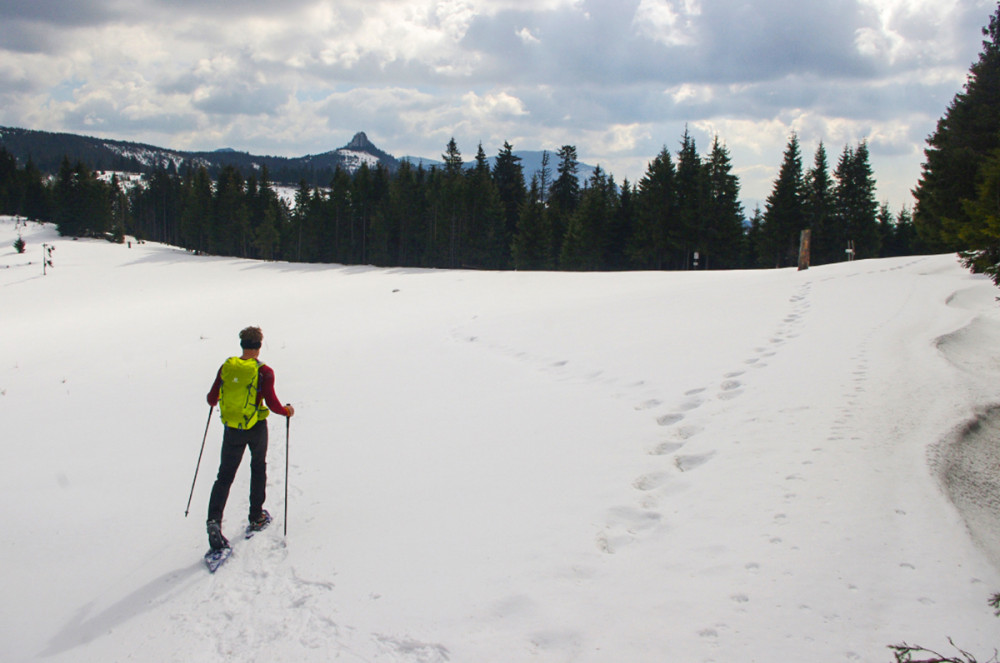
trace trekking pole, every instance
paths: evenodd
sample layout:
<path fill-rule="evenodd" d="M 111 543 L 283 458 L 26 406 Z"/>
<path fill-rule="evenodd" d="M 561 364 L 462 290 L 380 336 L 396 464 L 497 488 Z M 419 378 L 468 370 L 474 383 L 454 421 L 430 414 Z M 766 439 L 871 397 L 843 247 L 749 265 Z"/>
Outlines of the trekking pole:
<path fill-rule="evenodd" d="M 214 411 L 214 405 L 210 406 L 210 410 L 207 421 L 199 455 L 195 473 L 184 516 L 187 517 L 188 515 L 195 485 L 205 445 L 207 439 L 207 435 L 213 411 Z"/>
<path fill-rule="evenodd" d="M 288 457 L 289 445 L 290 417 L 286 417 L 286 451 L 285 482 L 284 517 L 284 529 L 283 536 L 287 536 L 288 512 L 288 489 L 289 461 Z"/>

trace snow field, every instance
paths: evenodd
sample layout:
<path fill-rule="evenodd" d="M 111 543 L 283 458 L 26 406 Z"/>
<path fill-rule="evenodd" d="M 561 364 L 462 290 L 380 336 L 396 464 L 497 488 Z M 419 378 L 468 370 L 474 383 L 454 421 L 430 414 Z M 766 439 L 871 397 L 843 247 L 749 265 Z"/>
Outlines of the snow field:
<path fill-rule="evenodd" d="M 1000 529 L 991 485 L 963 492 L 967 466 L 1000 470 L 985 417 L 979 442 L 959 433 L 994 404 L 1000 324 L 991 283 L 963 271 L 952 255 L 861 261 L 797 271 L 591 274 L 463 272 L 263 263 L 190 255 L 170 247 L 60 238 L 47 226 L 26 226 L 27 254 L 13 252 L 14 219 L 0 219 L 0 396 L 8 444 L 0 445 L 0 484 L 9 513 L 1 567 L 8 598 L 0 609 L 0 635 L 10 660 L 313 661 L 638 661 L 891 660 L 887 645 L 906 640 L 945 650 L 948 638 L 983 657 L 999 644 L 1000 625 L 985 603 L 1000 583 Z M 271 528 L 237 548 L 215 577 L 203 570 L 204 513 L 218 461 L 221 424 L 212 416 L 189 518 L 182 516 L 209 410 L 203 398 L 221 361 L 238 351 L 237 331 L 258 323 L 266 335 L 261 358 L 276 370 L 278 396 L 297 407 L 289 429 L 288 537 L 284 537 L 285 419 L 271 418 L 267 507 L 276 518 Z M 226 510 L 225 533 L 239 538 L 247 508 L 248 470 L 241 468 Z M 42 241 L 56 245 L 53 270 L 41 276 Z"/>

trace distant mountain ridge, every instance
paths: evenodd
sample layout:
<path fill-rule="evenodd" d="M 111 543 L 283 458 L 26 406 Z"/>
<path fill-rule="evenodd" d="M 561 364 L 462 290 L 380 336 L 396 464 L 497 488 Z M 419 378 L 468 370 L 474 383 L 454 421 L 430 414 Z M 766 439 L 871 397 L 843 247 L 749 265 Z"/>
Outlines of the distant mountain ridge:
<path fill-rule="evenodd" d="M 254 155 L 227 147 L 213 151 L 182 151 L 145 144 L 64 133 L 48 132 L 0 126 L 0 144 L 23 165 L 30 159 L 39 170 L 50 173 L 57 172 L 65 155 L 72 162 L 81 161 L 91 169 L 147 173 L 158 169 L 179 172 L 187 163 L 196 168 L 203 166 L 214 176 L 226 166 L 234 166 L 247 176 L 266 167 L 271 182 L 297 185 L 302 179 L 314 186 L 327 186 L 338 167 L 353 173 L 365 163 L 372 167 L 380 163 L 392 172 L 398 169 L 399 161 L 373 144 L 364 132 L 358 132 L 346 146 L 326 152 L 294 158 Z"/>
<path fill-rule="evenodd" d="M 211 151 L 183 151 L 146 144 L 65 133 L 50 132 L 0 126 L 0 144 L 23 165 L 30 159 L 40 171 L 50 173 L 57 172 L 65 155 L 72 162 L 81 161 L 92 170 L 147 173 L 159 169 L 179 173 L 187 163 L 196 168 L 204 166 L 214 178 L 225 166 L 235 166 L 246 176 L 267 168 L 269 180 L 277 184 L 298 185 L 302 180 L 311 186 L 328 186 L 337 167 L 352 173 L 366 163 L 370 168 L 380 164 L 395 173 L 403 160 L 428 168 L 443 166 L 443 161 L 418 157 L 397 158 L 377 147 L 363 131 L 357 132 L 345 146 L 325 152 L 297 157 L 259 156 L 227 147 Z M 533 175 L 541 170 L 543 151 L 515 151 L 514 155 L 520 158 L 527 185 Z M 580 162 L 578 172 L 582 184 L 595 171 L 593 166 Z M 556 177 L 557 155 L 549 151 L 550 182 Z M 488 159 L 491 167 L 497 157 L 493 156 Z M 475 162 L 470 159 L 465 165 L 470 168 Z"/>

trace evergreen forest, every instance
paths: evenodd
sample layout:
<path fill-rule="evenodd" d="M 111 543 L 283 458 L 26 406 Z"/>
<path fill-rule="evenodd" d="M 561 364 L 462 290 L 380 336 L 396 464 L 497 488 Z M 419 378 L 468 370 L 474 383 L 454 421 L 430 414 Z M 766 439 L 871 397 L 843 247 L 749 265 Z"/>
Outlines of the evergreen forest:
<path fill-rule="evenodd" d="M 0 212 L 55 223 L 62 235 L 100 237 L 121 242 L 127 236 L 176 245 L 197 253 L 270 260 L 438 268 L 550 270 L 719 269 L 796 266 L 802 229 L 812 230 L 812 264 L 843 260 L 850 241 L 858 258 L 909 254 L 918 248 L 910 213 L 904 208 L 897 216 L 875 201 L 875 184 L 866 143 L 845 147 L 832 171 L 822 143 L 810 167 L 804 167 L 797 136 L 790 137 L 777 180 L 764 208 L 747 214 L 740 201 L 740 184 L 726 147 L 717 136 L 703 156 L 686 130 L 675 154 L 664 148 L 651 162 L 639 182 L 618 182 L 598 166 L 585 182 L 579 181 L 576 148 L 569 144 L 544 157 L 541 170 L 528 181 L 510 143 L 505 143 L 491 166 L 481 144 L 470 166 L 453 139 L 446 145 L 442 165 L 426 168 L 403 161 L 396 170 L 364 165 L 352 173 L 338 168 L 325 188 L 301 182 L 291 205 L 278 196 L 266 168 L 247 173 L 228 165 L 213 180 L 205 168 L 186 166 L 173 173 L 161 168 L 143 176 L 139 185 L 99 176 L 85 164 L 64 158 L 57 174 L 43 174 L 30 161 L 22 167 L 10 153 L 0 147 Z"/>
<path fill-rule="evenodd" d="M 935 252 L 959 252 L 971 271 L 987 274 L 1000 286 L 1000 2 L 995 11 L 982 31 L 984 38 L 978 60 L 972 64 L 963 90 L 956 95 L 928 140 L 921 177 L 915 189 L 914 224 L 921 242 Z"/>

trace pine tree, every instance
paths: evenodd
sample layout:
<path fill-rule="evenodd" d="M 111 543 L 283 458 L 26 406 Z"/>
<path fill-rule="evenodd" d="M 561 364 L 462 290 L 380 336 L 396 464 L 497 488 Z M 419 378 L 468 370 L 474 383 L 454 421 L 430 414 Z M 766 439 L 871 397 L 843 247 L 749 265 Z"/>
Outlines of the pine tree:
<path fill-rule="evenodd" d="M 298 262 L 307 261 L 311 251 L 308 247 L 312 246 L 311 238 L 315 235 L 312 227 L 310 211 L 312 203 L 312 191 L 305 179 L 301 179 L 294 200 L 294 206 L 291 218 L 290 258 Z"/>
<path fill-rule="evenodd" d="M 129 211 L 127 195 L 116 173 L 112 178 L 109 189 L 110 193 L 111 221 L 111 239 L 116 243 L 124 243 L 128 216 Z"/>
<path fill-rule="evenodd" d="M 211 242 L 212 210 L 212 183 L 205 167 L 201 166 L 185 181 L 181 217 L 181 245 L 188 249 L 201 253 L 214 251 Z"/>
<path fill-rule="evenodd" d="M 509 240 L 506 229 L 505 208 L 498 188 L 493 179 L 485 152 L 479 144 L 474 167 L 467 173 L 466 194 L 467 223 L 466 234 L 463 240 L 463 264 L 490 269 L 499 269 L 505 267 L 508 261 Z"/>
<path fill-rule="evenodd" d="M 330 191 L 327 198 L 327 216 L 323 234 L 321 240 L 323 248 L 322 255 L 329 256 L 327 260 L 338 263 L 349 263 L 351 259 L 352 233 L 354 227 L 352 223 L 352 193 L 353 183 L 349 174 L 343 169 L 339 167 L 334 172 L 330 185 Z"/>
<path fill-rule="evenodd" d="M 569 220 L 580 201 L 580 185 L 578 177 L 579 164 L 575 146 L 565 144 L 557 153 L 559 160 L 557 167 L 558 176 L 550 186 L 548 199 L 550 220 L 553 232 L 553 255 L 559 256 Z"/>
<path fill-rule="evenodd" d="M 183 188 L 179 176 L 170 174 L 165 168 L 158 168 L 146 177 L 146 185 L 142 187 L 133 187 L 130 193 L 130 207 L 132 211 L 133 232 L 138 239 L 157 241 L 181 246 L 180 220 L 183 207 Z M 227 253 L 221 249 L 220 253 Z"/>
<path fill-rule="evenodd" d="M 540 168 L 538 172 L 539 180 L 539 199 L 544 205 L 548 205 L 548 195 L 551 182 L 550 154 L 547 150 L 543 150 Z"/>
<path fill-rule="evenodd" d="M 466 182 L 462 171 L 464 162 L 455 140 L 451 138 L 442 157 L 445 163 L 443 177 L 440 202 L 447 234 L 447 261 L 443 266 L 454 268 L 461 266 L 464 249 L 463 241 L 466 235 Z"/>
<path fill-rule="evenodd" d="M 254 234 L 253 245 L 259 257 L 264 260 L 273 260 L 280 240 L 278 213 L 274 206 L 265 206 L 263 215 L 253 232 Z"/>
<path fill-rule="evenodd" d="M 761 266 L 780 267 L 791 266 L 797 264 L 798 250 L 801 230 L 805 228 L 806 219 L 803 197 L 803 180 L 801 154 L 797 135 L 792 133 L 784 153 L 783 162 L 771 193 L 767 199 L 759 238 L 760 262 Z"/>
<path fill-rule="evenodd" d="M 760 258 L 762 254 L 762 229 L 764 222 L 763 213 L 758 203 L 755 209 L 749 220 L 743 247 L 742 265 L 746 268 L 753 268 L 762 266 Z"/>
<path fill-rule="evenodd" d="M 609 221 L 607 229 L 607 243 L 606 268 L 613 270 L 623 270 L 629 268 L 629 257 L 628 250 L 630 240 L 634 232 L 636 208 L 634 187 L 626 178 L 618 190 L 617 203 Z M 611 188 L 615 189 L 613 178 L 609 178 Z"/>
<path fill-rule="evenodd" d="M 35 165 L 30 157 L 23 171 L 24 191 L 24 206 L 21 213 L 29 219 L 42 220 L 53 220 L 53 211 L 52 192 L 44 183 L 42 174 Z"/>
<path fill-rule="evenodd" d="M 636 222 L 628 251 L 635 266 L 641 269 L 666 269 L 679 266 L 671 263 L 671 256 L 677 246 L 675 238 L 678 212 L 676 188 L 676 172 L 670 152 L 665 147 L 650 163 L 644 176 L 639 182 L 636 197 Z"/>
<path fill-rule="evenodd" d="M 989 275 L 996 285 L 1000 286 L 1000 148 L 980 166 L 976 188 L 976 198 L 969 200 L 963 200 L 963 207 L 970 220 L 969 224 L 961 228 L 959 235 L 968 245 L 978 248 L 962 253 L 964 264 L 975 271 Z"/>
<path fill-rule="evenodd" d="M 576 270 L 597 270 L 605 267 L 605 261 L 608 221 L 612 216 L 617 203 L 613 185 L 608 179 L 602 169 L 597 166 L 581 195 L 580 203 L 569 218 L 560 257 L 560 266 L 565 269 Z"/>
<path fill-rule="evenodd" d="M 422 167 L 414 168 L 410 162 L 404 161 L 390 181 L 388 195 L 385 206 L 388 217 L 392 219 L 392 236 L 388 238 L 389 245 L 387 249 L 393 257 L 393 263 L 400 266 L 424 266 L 426 205 L 424 179 L 426 174 Z"/>
<path fill-rule="evenodd" d="M 721 142 L 718 136 L 715 136 L 708 161 L 705 162 L 705 177 L 707 184 L 706 200 L 704 204 L 704 215 L 705 239 L 701 247 L 703 268 L 735 268 L 740 266 L 744 233 L 743 224 L 744 213 L 740 199 L 740 187 L 738 177 L 732 173 L 732 165 L 728 150 Z"/>
<path fill-rule="evenodd" d="M 374 217 L 388 191 L 389 177 L 385 167 L 380 164 L 371 169 L 367 164 L 363 164 L 356 172 L 354 177 L 351 197 L 352 205 L 352 253 L 350 262 L 354 264 L 371 264 L 370 252 L 371 230 Z"/>
<path fill-rule="evenodd" d="M 240 257 L 247 257 L 251 241 L 248 210 L 243 177 L 235 167 L 226 165 L 221 172 L 216 187 L 214 199 L 214 212 L 213 216 L 215 221 L 213 241 L 223 255 L 232 255 Z"/>
<path fill-rule="evenodd" d="M 992 240 L 986 245 L 969 245 L 965 227 L 978 222 L 971 218 L 964 202 L 977 199 L 977 182 L 981 181 L 980 171 L 1000 144 L 1000 2 L 982 32 L 985 37 L 978 60 L 972 65 L 963 91 L 957 94 L 938 123 L 935 132 L 928 138 L 921 178 L 914 192 L 916 203 L 913 214 L 914 222 L 921 239 L 930 250 L 936 251 L 974 249 L 983 251 L 986 265 L 995 257 L 1000 257 L 1000 240 Z"/>
<path fill-rule="evenodd" d="M 879 248 L 877 216 L 878 206 L 875 196 L 875 182 L 869 162 L 867 144 L 863 141 L 855 150 L 845 146 L 834 175 L 836 182 L 834 189 L 834 201 L 837 227 L 840 232 L 835 237 L 841 241 L 841 249 L 846 250 L 848 242 L 852 242 L 856 258 L 869 258 L 878 256 Z"/>
<path fill-rule="evenodd" d="M 922 251 L 910 210 L 904 206 L 896 216 L 891 247 L 891 251 L 886 255 L 895 256 L 902 256 L 918 254 Z"/>
<path fill-rule="evenodd" d="M 683 268 L 688 269 L 694 266 L 694 255 L 704 252 L 709 241 L 705 220 L 705 206 L 707 198 L 707 184 L 703 167 L 695 142 L 686 127 L 677 161 L 676 186 L 678 231 L 675 242 L 682 251 Z"/>
<path fill-rule="evenodd" d="M 888 257 L 892 249 L 895 220 L 895 217 L 890 210 L 888 202 L 884 202 L 879 206 L 876 218 L 878 233 L 878 240 L 879 248 L 878 257 Z"/>
<path fill-rule="evenodd" d="M 517 229 L 511 251 L 515 269 L 524 270 L 534 270 L 551 269 L 553 265 L 551 252 L 553 243 L 551 230 L 542 196 L 540 178 L 537 174 L 532 176 L 531 184 L 525 202 L 522 206 L 519 217 Z"/>
<path fill-rule="evenodd" d="M 75 180 L 76 174 L 68 157 L 64 156 L 61 162 L 54 186 L 54 220 L 61 235 L 69 235 L 78 236 L 81 232 L 81 224 L 78 195 L 78 187 Z"/>
<path fill-rule="evenodd" d="M 5 146 L 0 145 L 0 214 L 16 215 L 21 213 L 22 202 L 24 193 L 20 181 L 16 159 L 11 153 L 7 151 Z"/>
<path fill-rule="evenodd" d="M 251 233 L 252 237 L 251 244 L 254 256 L 266 260 L 273 260 L 279 251 L 279 245 L 281 237 L 280 227 L 286 223 L 288 216 L 288 210 L 271 185 L 269 171 L 265 165 L 260 172 L 260 178 L 256 180 L 252 186 L 248 185 L 248 192 Z"/>
<path fill-rule="evenodd" d="M 513 154 L 513 149 L 509 142 L 505 141 L 503 147 L 498 154 L 493 167 L 492 176 L 500 197 L 503 206 L 505 223 L 503 231 L 504 245 L 508 244 L 516 231 L 521 209 L 526 199 L 527 194 L 521 158 Z"/>
<path fill-rule="evenodd" d="M 834 204 L 833 183 L 829 170 L 827 154 L 824 144 L 820 142 L 815 153 L 813 166 L 807 173 L 805 179 L 805 211 L 808 227 L 811 231 L 811 263 L 816 264 L 830 263 L 843 259 L 843 239 L 837 232 Z"/>

